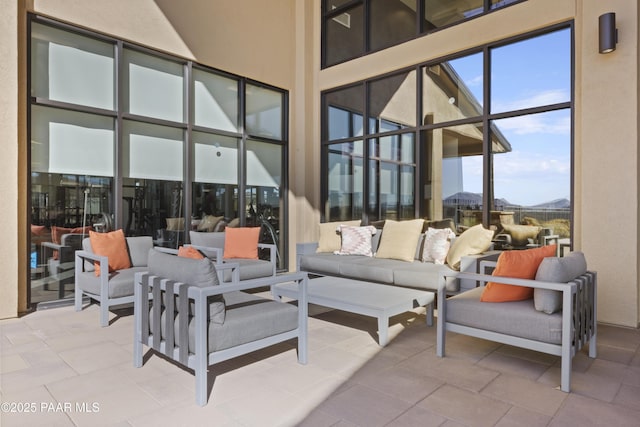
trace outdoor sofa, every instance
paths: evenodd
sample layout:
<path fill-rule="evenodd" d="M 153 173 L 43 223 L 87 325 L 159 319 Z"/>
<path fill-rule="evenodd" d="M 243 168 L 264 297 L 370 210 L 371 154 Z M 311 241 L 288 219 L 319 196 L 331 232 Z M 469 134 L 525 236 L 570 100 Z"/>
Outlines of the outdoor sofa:
<path fill-rule="evenodd" d="M 446 274 L 448 278 L 446 288 L 449 293 L 455 293 L 465 288 L 475 287 L 475 281 L 454 280 L 452 276 L 459 272 L 477 272 L 479 260 L 486 259 L 495 260 L 499 254 L 490 250 L 492 242 L 493 231 L 485 229 L 480 225 L 469 228 L 458 237 L 453 231 L 453 220 L 429 221 L 418 220 L 396 221 L 387 220 L 377 224 L 371 236 L 371 251 L 367 254 L 342 251 L 343 236 L 340 230 L 346 227 L 362 228 L 359 221 L 333 222 L 320 225 L 320 238 L 318 242 L 300 243 L 296 245 L 297 257 L 297 269 L 314 275 L 342 277 L 370 282 L 427 290 L 435 293 L 438 289 L 439 278 Z M 436 258 L 425 256 L 427 249 L 440 244 L 440 256 Z M 440 241 L 434 244 L 431 238 L 432 233 L 438 234 Z M 333 238 L 333 244 L 326 243 Z"/>

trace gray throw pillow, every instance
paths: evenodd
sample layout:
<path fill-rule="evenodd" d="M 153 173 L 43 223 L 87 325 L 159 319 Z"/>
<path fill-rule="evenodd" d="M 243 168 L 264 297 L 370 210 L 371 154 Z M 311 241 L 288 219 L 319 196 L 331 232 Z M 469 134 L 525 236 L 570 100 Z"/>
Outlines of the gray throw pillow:
<path fill-rule="evenodd" d="M 181 282 L 193 286 L 202 287 L 217 286 L 219 283 L 214 263 L 209 258 L 197 259 L 176 256 L 152 249 L 149 251 L 148 266 L 148 272 L 152 275 Z M 210 320 L 214 323 L 223 324 L 226 316 L 226 309 L 224 299 L 222 295 L 213 298 L 209 308 L 210 312 Z"/>
<path fill-rule="evenodd" d="M 582 252 L 572 252 L 564 257 L 552 257 L 544 258 L 537 270 L 535 280 L 560 283 L 566 283 L 583 274 L 587 271 L 587 265 L 585 257 Z M 562 310 L 562 293 L 558 291 L 534 288 L 534 305 L 536 310 L 549 314 Z"/>

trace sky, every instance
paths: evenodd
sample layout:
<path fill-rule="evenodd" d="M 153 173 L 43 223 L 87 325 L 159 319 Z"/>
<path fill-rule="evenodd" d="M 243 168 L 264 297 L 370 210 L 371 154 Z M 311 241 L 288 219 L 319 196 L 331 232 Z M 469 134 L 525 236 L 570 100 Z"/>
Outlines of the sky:
<path fill-rule="evenodd" d="M 494 155 L 494 196 L 519 205 L 529 206 L 562 198 L 570 199 L 571 149 L 571 117 L 569 109 L 498 120 L 494 123 L 512 146 L 511 152 Z M 571 101 L 571 33 L 568 28 L 545 35 L 495 48 L 491 52 L 491 113 L 498 113 Z M 482 53 L 449 62 L 481 104 L 483 99 L 482 64 Z M 478 157 L 464 157 L 463 162 L 464 191 L 482 193 L 482 159 Z"/>

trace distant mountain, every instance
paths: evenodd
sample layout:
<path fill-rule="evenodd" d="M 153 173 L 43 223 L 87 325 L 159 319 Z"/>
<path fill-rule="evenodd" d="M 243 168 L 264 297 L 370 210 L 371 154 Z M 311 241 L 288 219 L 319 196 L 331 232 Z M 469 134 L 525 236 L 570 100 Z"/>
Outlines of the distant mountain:
<path fill-rule="evenodd" d="M 458 192 L 444 199 L 444 205 L 482 206 L 482 194 L 478 193 L 464 192 Z M 570 208 L 570 200 L 564 198 L 560 198 L 547 202 L 531 206 L 527 206 L 531 208 L 550 209 L 565 209 Z M 506 207 L 521 207 L 521 205 L 514 204 L 503 198 L 494 199 L 494 205 L 496 209 L 502 209 Z"/>
<path fill-rule="evenodd" d="M 533 206 L 531 207 L 538 208 L 548 208 L 563 209 L 570 208 L 570 200 L 569 200 L 565 198 L 561 198 L 548 202 L 547 202 Z"/>

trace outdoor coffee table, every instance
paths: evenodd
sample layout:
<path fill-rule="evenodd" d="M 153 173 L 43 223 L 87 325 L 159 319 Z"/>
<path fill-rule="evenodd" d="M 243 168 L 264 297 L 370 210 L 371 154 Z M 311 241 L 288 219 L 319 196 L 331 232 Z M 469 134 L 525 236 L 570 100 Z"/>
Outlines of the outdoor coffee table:
<path fill-rule="evenodd" d="M 385 346 L 388 341 L 389 317 L 414 309 L 421 306 L 426 306 L 427 326 L 433 326 L 433 314 L 434 292 L 406 288 L 390 285 L 378 284 L 350 279 L 326 276 L 308 280 L 308 302 L 318 305 L 377 318 L 378 322 L 379 346 Z M 271 292 L 277 300 L 283 297 L 295 298 L 297 294 L 297 289 L 293 283 L 282 283 L 272 287 Z"/>

